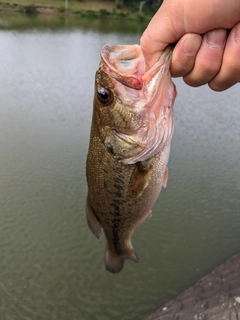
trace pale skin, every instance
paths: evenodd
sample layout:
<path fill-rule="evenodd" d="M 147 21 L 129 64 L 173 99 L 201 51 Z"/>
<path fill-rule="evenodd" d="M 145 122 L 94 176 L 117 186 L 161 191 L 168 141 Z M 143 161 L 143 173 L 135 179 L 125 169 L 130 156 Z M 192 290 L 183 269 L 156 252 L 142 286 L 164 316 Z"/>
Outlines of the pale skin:
<path fill-rule="evenodd" d="M 226 90 L 240 81 L 240 0 L 164 0 L 164 2 L 150 22 L 143 34 L 140 42 L 147 66 L 151 67 L 170 43 L 177 43 L 173 51 L 171 69 L 172 77 L 183 77 L 184 81 L 190 86 L 197 87 L 207 83 L 212 90 L 219 91 Z"/>

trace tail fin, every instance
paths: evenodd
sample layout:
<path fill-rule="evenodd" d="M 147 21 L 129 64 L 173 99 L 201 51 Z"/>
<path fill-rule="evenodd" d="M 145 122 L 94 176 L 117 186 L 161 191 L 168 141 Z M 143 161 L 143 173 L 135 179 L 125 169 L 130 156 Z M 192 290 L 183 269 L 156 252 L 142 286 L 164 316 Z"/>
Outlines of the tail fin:
<path fill-rule="evenodd" d="M 109 249 L 106 250 L 105 262 L 105 266 L 108 271 L 112 273 L 119 273 L 122 269 L 124 264 L 124 260 L 127 259 L 129 259 L 137 263 L 139 262 L 138 258 L 133 248 L 127 252 L 124 252 L 119 254 L 114 252 Z"/>

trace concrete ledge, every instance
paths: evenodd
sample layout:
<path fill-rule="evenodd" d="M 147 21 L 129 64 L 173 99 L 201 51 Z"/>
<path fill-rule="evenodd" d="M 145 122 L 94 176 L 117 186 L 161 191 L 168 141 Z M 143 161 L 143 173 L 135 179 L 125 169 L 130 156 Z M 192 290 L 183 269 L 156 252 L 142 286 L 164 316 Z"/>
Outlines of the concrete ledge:
<path fill-rule="evenodd" d="M 194 285 L 182 293 L 175 299 L 171 301 L 151 315 L 147 320 L 240 320 L 240 253 L 238 253 L 216 268 L 210 273 L 202 278 Z"/>

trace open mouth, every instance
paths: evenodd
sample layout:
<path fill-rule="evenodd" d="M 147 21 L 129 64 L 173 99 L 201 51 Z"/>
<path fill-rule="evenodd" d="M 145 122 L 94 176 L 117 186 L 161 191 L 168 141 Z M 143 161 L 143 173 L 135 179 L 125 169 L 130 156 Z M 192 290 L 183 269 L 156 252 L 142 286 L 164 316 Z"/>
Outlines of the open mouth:
<path fill-rule="evenodd" d="M 149 83 L 153 77 L 159 70 L 166 60 L 166 59 L 170 59 L 171 53 L 171 48 L 167 49 L 151 69 L 147 70 L 143 54 L 139 45 L 123 45 L 113 46 L 105 45 L 102 49 L 101 53 L 101 57 L 104 64 L 104 68 L 107 73 L 112 77 L 120 82 L 125 85 L 136 90 L 141 90 L 143 87 L 143 85 Z"/>

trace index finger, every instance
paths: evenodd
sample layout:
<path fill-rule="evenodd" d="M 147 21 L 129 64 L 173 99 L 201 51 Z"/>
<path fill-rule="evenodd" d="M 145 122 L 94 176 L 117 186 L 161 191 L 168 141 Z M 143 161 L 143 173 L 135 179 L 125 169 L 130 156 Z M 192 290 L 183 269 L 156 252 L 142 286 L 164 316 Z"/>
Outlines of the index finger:
<path fill-rule="evenodd" d="M 147 67 L 151 68 L 152 66 L 158 59 L 166 48 L 170 43 L 175 43 L 184 34 L 184 30 L 182 30 L 182 24 L 177 22 L 177 28 L 175 27 L 176 21 L 180 19 L 174 16 L 174 12 L 178 12 L 178 16 L 180 14 L 179 10 L 172 11 L 170 6 L 164 1 L 160 8 L 154 16 L 150 22 L 148 26 L 142 35 L 140 40 L 140 44 L 145 60 Z M 172 19 L 175 20 L 173 23 Z M 177 29 L 177 32 L 174 30 Z M 161 34 L 158 33 L 161 32 Z"/>

